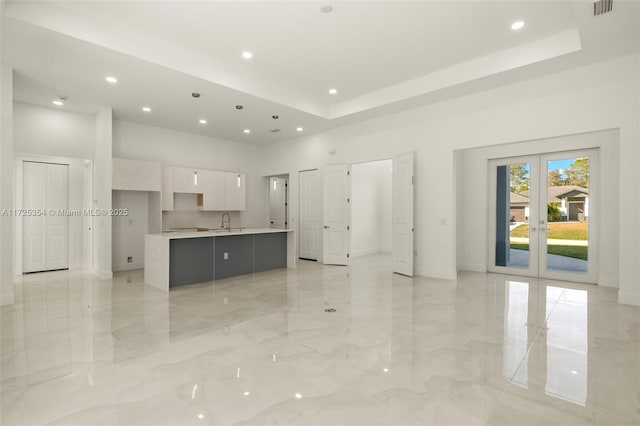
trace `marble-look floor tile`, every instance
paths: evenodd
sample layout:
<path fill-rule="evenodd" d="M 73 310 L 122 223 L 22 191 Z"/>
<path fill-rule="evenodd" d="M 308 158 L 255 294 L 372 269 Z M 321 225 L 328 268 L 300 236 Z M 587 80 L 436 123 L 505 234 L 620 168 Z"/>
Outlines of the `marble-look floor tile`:
<path fill-rule="evenodd" d="M 638 425 L 640 416 L 640 309 L 617 304 L 616 289 L 494 274 L 461 273 L 455 282 L 391 274 L 388 254 L 356 258 L 350 267 L 326 266 L 302 260 L 297 269 L 284 269 L 177 288 L 166 294 L 143 284 L 143 271 L 118 272 L 112 280 L 99 280 L 84 272 L 62 271 L 20 277 L 16 287 L 16 304 L 0 308 L 0 425 L 513 425 Z"/>

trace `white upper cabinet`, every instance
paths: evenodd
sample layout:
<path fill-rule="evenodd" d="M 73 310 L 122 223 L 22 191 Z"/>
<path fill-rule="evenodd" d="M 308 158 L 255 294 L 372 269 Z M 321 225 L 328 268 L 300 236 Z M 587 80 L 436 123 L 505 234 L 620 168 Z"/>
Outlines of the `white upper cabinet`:
<path fill-rule="evenodd" d="M 174 167 L 169 166 L 165 166 L 163 169 L 162 199 L 162 210 L 167 211 L 174 210 Z"/>
<path fill-rule="evenodd" d="M 246 176 L 244 173 L 226 172 L 225 175 L 225 210 L 236 211 L 246 210 Z"/>
<path fill-rule="evenodd" d="M 246 175 L 242 173 L 172 167 L 164 167 L 163 196 L 162 200 L 163 210 L 174 210 L 174 193 L 180 193 L 203 194 L 198 197 L 198 206 L 201 211 L 240 211 L 246 209 Z"/>
<path fill-rule="evenodd" d="M 195 169 L 184 168 L 178 167 L 173 167 L 173 180 L 174 192 L 181 193 L 203 193 L 203 183 L 200 175 L 202 171 Z"/>
<path fill-rule="evenodd" d="M 162 191 L 162 167 L 160 163 L 127 159 L 113 158 L 112 169 L 112 189 L 117 190 L 159 191 Z"/>
<path fill-rule="evenodd" d="M 225 200 L 225 194 L 226 172 L 216 171 L 206 171 L 203 173 L 204 181 L 204 186 L 202 210 L 225 210 L 226 203 Z"/>

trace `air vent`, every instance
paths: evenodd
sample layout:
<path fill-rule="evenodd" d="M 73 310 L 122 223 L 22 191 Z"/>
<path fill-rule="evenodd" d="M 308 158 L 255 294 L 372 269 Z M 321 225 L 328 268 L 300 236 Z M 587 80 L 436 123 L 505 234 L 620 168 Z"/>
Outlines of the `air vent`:
<path fill-rule="evenodd" d="M 270 132 L 275 133 L 277 133 L 281 131 L 281 129 L 273 129 L 271 130 L 270 131 Z"/>
<path fill-rule="evenodd" d="M 594 16 L 597 16 L 605 14 L 611 12 L 613 9 L 613 0 L 599 0 L 594 2 L 593 7 L 593 12 Z"/>

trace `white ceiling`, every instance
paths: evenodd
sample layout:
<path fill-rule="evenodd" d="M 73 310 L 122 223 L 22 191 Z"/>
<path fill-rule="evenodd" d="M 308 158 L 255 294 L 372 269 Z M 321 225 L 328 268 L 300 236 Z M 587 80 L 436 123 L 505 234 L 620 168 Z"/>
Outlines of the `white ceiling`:
<path fill-rule="evenodd" d="M 604 16 L 592 17 L 592 1 L 466 1 L 287 2 L 89 1 L 8 1 L 2 21 L 2 61 L 16 69 L 14 97 L 20 101 L 50 106 L 52 98 L 61 94 L 70 97 L 64 108 L 92 113 L 102 106 L 113 106 L 116 118 L 257 144 L 265 144 L 298 136 L 294 128 L 301 126 L 310 133 L 432 102 L 638 51 L 639 2 L 616 0 L 614 12 Z M 511 23 L 520 19 L 526 22 L 525 29 L 515 32 L 510 29 Z M 104 82 L 105 75 L 116 75 L 120 83 L 111 86 Z M 240 56 L 243 50 L 252 50 L 254 57 L 247 61 Z M 332 13 L 321 14 L 321 6 L 332 5 Z M 198 90 L 203 96 L 195 102 L 189 94 Z M 200 115 L 208 120 L 206 127 L 196 123 Z M 144 104 L 154 109 L 149 115 L 141 112 Z M 334 96 L 327 94 L 331 86 L 340 91 Z M 246 106 L 240 113 L 234 107 L 237 103 Z M 242 134 L 243 128 L 251 128 L 251 135 Z"/>

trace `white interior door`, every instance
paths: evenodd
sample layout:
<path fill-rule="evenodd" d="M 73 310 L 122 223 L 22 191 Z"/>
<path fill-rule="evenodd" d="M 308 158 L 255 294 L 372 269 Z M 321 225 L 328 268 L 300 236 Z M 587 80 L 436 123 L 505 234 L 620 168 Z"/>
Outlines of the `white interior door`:
<path fill-rule="evenodd" d="M 411 153 L 393 158 L 393 169 L 392 173 L 393 183 L 393 207 L 392 211 L 393 231 L 393 245 L 392 249 L 393 261 L 393 271 L 408 276 L 413 276 L 413 260 L 414 208 L 414 187 L 413 183 L 414 169 L 414 154 Z"/>
<path fill-rule="evenodd" d="M 47 231 L 46 216 L 42 215 L 32 215 L 26 214 L 23 218 L 23 273 L 42 271 L 47 270 L 46 257 L 46 233 Z M 46 211 L 46 195 L 47 169 L 45 163 L 29 162 L 25 161 L 23 164 L 23 208 L 27 211 Z"/>
<path fill-rule="evenodd" d="M 286 195 L 287 185 L 287 179 L 280 177 L 271 177 L 269 184 L 269 197 L 270 219 L 270 227 L 273 228 L 285 229 L 286 225 L 286 207 L 287 199 Z"/>
<path fill-rule="evenodd" d="M 68 210 L 69 184 L 68 165 L 42 163 L 25 161 L 23 165 L 23 207 L 27 213 L 23 218 L 23 269 L 24 273 L 68 268 L 68 217 L 61 211 Z"/>
<path fill-rule="evenodd" d="M 64 269 L 68 268 L 68 215 L 58 213 L 68 209 L 69 187 L 68 165 L 58 164 L 47 164 L 47 190 L 46 197 L 48 210 L 56 212 L 56 214 L 48 214 L 46 220 L 47 227 L 46 236 L 46 243 L 47 251 L 46 258 L 47 270 Z"/>
<path fill-rule="evenodd" d="M 300 203 L 299 208 L 300 220 L 299 253 L 299 257 L 303 259 L 318 260 L 319 232 L 320 227 L 319 178 L 318 170 L 308 170 L 299 172 L 300 191 L 299 196 Z"/>
<path fill-rule="evenodd" d="M 350 167 L 347 165 L 328 165 L 324 174 L 323 199 L 323 263 L 328 264 L 341 265 L 345 265 L 349 264 L 349 245 L 350 241 L 349 234 L 350 202 L 350 185 L 349 181 L 350 175 Z"/>

